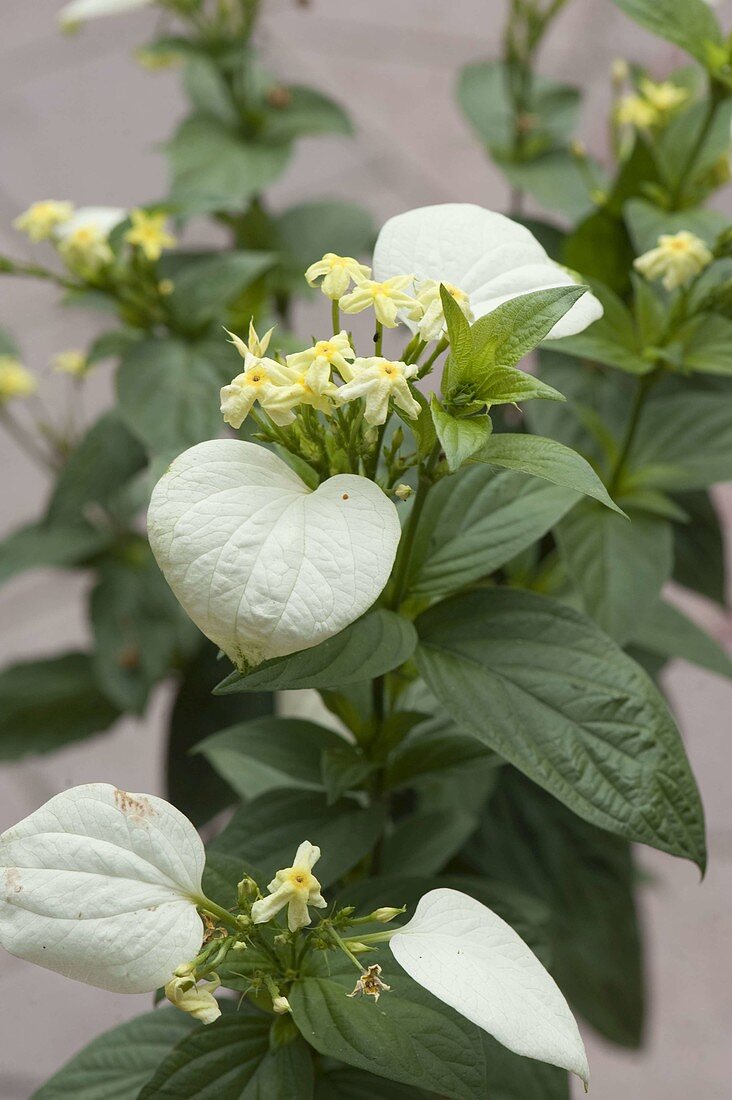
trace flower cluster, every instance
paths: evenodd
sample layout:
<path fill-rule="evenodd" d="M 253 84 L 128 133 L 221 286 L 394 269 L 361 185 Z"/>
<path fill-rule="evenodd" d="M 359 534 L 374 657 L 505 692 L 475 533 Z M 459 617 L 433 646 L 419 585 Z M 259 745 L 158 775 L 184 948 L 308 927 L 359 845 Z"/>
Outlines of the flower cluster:
<path fill-rule="evenodd" d="M 689 99 L 689 91 L 669 81 L 657 83 L 645 78 L 640 81 L 637 90 L 622 96 L 615 105 L 615 116 L 617 123 L 643 130 L 665 125 L 671 118 Z"/>
<path fill-rule="evenodd" d="M 82 278 L 92 279 L 114 262 L 115 254 L 110 238 L 113 231 L 124 222 L 129 221 L 129 227 L 122 233 L 122 240 L 132 248 L 134 254 L 140 254 L 149 262 L 157 261 L 164 250 L 175 246 L 176 240 L 167 230 L 165 213 L 135 209 L 129 212 L 122 208 L 110 207 L 85 207 L 77 209 L 68 201 L 45 200 L 34 203 L 13 221 L 14 227 L 28 236 L 34 242 L 48 240 L 55 248 L 69 270 Z"/>

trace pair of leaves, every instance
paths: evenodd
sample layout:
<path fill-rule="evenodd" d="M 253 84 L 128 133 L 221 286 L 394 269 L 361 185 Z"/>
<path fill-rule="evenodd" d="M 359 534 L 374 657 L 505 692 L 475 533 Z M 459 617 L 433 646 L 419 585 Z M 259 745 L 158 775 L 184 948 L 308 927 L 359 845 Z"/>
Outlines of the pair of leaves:
<path fill-rule="evenodd" d="M 451 598 L 425 613 L 416 621 L 421 641 L 416 654 L 417 666 L 432 692 L 459 727 L 484 742 L 587 821 L 623 836 L 705 864 L 704 822 L 700 799 L 676 725 L 656 689 L 637 665 L 587 618 L 562 604 L 521 591 L 485 590 Z"/>

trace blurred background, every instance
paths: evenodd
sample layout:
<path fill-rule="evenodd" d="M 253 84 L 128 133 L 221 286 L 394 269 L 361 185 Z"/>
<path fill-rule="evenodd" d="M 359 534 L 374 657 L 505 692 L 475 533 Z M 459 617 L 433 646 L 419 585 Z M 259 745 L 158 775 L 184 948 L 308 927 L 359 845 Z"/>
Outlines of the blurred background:
<path fill-rule="evenodd" d="M 467 200 L 500 210 L 508 206 L 508 188 L 470 133 L 453 97 L 457 73 L 467 61 L 498 55 L 504 13 L 500 0 L 371 0 L 367 5 L 331 0 L 265 0 L 258 42 L 268 64 L 284 81 L 311 84 L 342 102 L 356 124 L 356 139 L 324 138 L 301 142 L 291 168 L 269 194 L 273 206 L 320 197 L 357 200 L 371 211 L 378 224 L 394 213 L 427 203 Z M 73 38 L 57 30 L 58 0 L 3 0 L 0 45 L 0 251 L 31 259 L 28 243 L 9 227 L 13 218 L 37 198 L 71 199 L 78 204 L 130 206 L 155 200 L 166 192 L 165 165 L 159 149 L 184 111 L 176 70 L 150 74 L 136 64 L 131 54 L 151 35 L 155 17 L 145 11 L 92 22 Z M 732 806 L 728 795 L 732 729 L 732 685 L 678 661 L 667 672 L 667 682 L 707 809 L 711 860 L 703 885 L 694 867 L 645 848 L 640 861 L 648 876 L 644 905 L 652 999 L 646 1049 L 635 1054 L 608 1047 L 586 1031 L 596 1100 L 642 1097 L 646 1100 L 726 1100 L 730 1096 L 728 1039 L 732 1008 L 729 951 L 732 898 Z M 3 955 L 0 959 L 0 1100 L 27 1100 L 34 1089 L 94 1035 L 147 1008 L 147 998 L 116 996 L 79 985 Z M 4 767 L 0 773 L 0 832 L 58 791 L 81 781 L 109 781 L 133 791 L 161 792 L 161 724 L 171 700 L 164 689 L 156 694 L 143 720 L 119 722 L 112 732 L 44 758 Z M 547 75 L 583 86 L 587 100 L 580 135 L 594 154 L 605 154 L 610 64 L 616 55 L 642 61 L 658 79 L 684 59 L 672 47 L 644 33 L 606 0 L 572 0 L 548 38 L 539 66 Z M 0 590 L 0 663 L 51 654 L 85 643 L 82 576 L 48 570 L 28 572 Z M 95 329 L 90 313 L 56 308 L 56 292 L 34 282 L 6 279 L 1 284 L 0 324 L 12 327 L 30 369 L 43 372 L 54 352 L 83 345 Z M 37 515 L 49 489 L 44 477 L 0 433 L 0 536 Z M 702 600 L 686 598 L 685 610 L 732 648 L 732 622 Z M 102 367 L 84 390 L 91 412 L 110 402 L 110 374 Z M 717 501 L 732 531 L 732 486 L 717 490 Z M 189 240 L 213 243 L 213 230 L 203 221 L 189 231 Z M 730 24 L 732 1 L 718 4 L 723 23 Z"/>

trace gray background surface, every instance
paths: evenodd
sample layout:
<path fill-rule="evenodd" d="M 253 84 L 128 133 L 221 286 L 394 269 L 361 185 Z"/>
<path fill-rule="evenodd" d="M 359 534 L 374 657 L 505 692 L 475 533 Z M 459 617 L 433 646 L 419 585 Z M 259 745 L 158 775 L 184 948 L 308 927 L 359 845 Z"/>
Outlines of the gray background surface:
<path fill-rule="evenodd" d="M 378 219 L 429 201 L 470 200 L 501 210 L 507 204 L 507 188 L 471 137 L 453 101 L 456 72 L 467 61 L 496 54 L 505 5 L 494 0 L 350 0 L 313 0 L 309 8 L 268 0 L 260 36 L 261 47 L 282 79 L 312 83 L 342 100 L 359 128 L 355 140 L 325 139 L 305 142 L 271 199 L 279 205 L 310 197 L 350 197 L 367 205 Z M 149 75 L 132 62 L 132 50 L 148 38 L 156 18 L 147 12 L 96 21 L 71 40 L 56 33 L 56 0 L 2 0 L 0 47 L 0 252 L 31 256 L 31 248 L 9 227 L 12 219 L 35 198 L 71 198 L 79 204 L 131 205 L 159 198 L 165 191 L 165 165 L 157 147 L 184 111 L 176 73 Z M 587 1030 L 595 1100 L 642 1097 L 646 1100 L 728 1100 L 729 1087 L 729 1027 L 732 1011 L 729 952 L 732 899 L 732 809 L 729 796 L 732 689 L 728 683 L 678 662 L 669 672 L 669 685 L 707 808 L 711 853 L 710 871 L 701 887 L 694 868 L 645 849 L 641 863 L 653 878 L 643 895 L 652 999 L 646 1050 L 635 1055 L 608 1048 Z M 0 968 L 0 1100 L 25 1100 L 44 1079 L 95 1034 L 149 1007 L 149 998 L 116 996 L 88 988 L 2 955 Z M 135 791 L 161 790 L 161 723 L 171 697 L 162 689 L 142 721 L 120 723 L 112 733 L 44 759 L 4 768 L 0 774 L 0 831 L 58 791 L 79 781 L 106 780 Z M 682 59 L 677 51 L 637 29 L 607 0 L 573 0 L 549 39 L 542 63 L 546 73 L 582 84 L 588 97 L 581 134 L 594 152 L 604 154 L 609 63 L 619 54 L 645 61 L 659 77 Z M 0 659 L 3 663 L 83 645 L 85 579 L 50 571 L 30 573 L 0 591 Z M 82 344 L 95 327 L 88 314 L 57 309 L 54 293 L 31 282 L 1 281 L 0 324 L 12 325 L 31 369 L 45 371 L 52 353 Z M 49 487 L 45 479 L 0 434 L 0 534 L 37 515 Z M 732 621 L 697 600 L 685 606 L 725 644 L 732 645 Z M 101 369 L 90 383 L 87 413 L 110 400 L 110 376 Z M 727 486 L 716 494 L 730 528 L 732 524 L 732 494 Z M 204 224 L 192 230 L 192 239 L 211 240 Z M 61 401 L 63 391 L 53 382 L 49 391 L 52 402 Z M 719 8 L 729 22 L 732 3 Z"/>

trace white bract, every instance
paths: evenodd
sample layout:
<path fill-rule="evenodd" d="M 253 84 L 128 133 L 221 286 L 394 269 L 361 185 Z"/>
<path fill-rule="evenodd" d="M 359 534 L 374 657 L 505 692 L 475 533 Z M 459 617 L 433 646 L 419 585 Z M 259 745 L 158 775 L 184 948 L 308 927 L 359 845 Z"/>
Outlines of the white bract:
<path fill-rule="evenodd" d="M 499 214 L 472 204 L 444 204 L 419 208 L 394 217 L 387 221 L 379 233 L 373 259 L 374 279 L 383 281 L 402 274 L 411 274 L 418 280 L 431 279 L 450 284 L 469 298 L 470 307 L 476 319 L 492 311 L 504 302 L 524 294 L 554 287 L 574 285 L 576 281 L 569 272 L 553 261 L 528 229 Z M 551 330 L 550 338 L 556 339 L 578 333 L 602 316 L 602 306 L 592 294 L 586 292 Z M 419 326 L 405 315 L 404 320 L 414 332 Z"/>
<path fill-rule="evenodd" d="M 192 823 L 172 805 L 154 796 L 128 793 L 102 782 L 75 787 L 58 795 L 0 836 L 0 945 L 14 955 L 81 982 L 115 992 L 132 993 L 152 991 L 168 981 L 176 968 L 199 953 L 204 928 L 196 907 L 201 895 L 201 880 L 205 859 L 203 845 Z"/>
<path fill-rule="evenodd" d="M 396 960 L 414 980 L 514 1052 L 564 1068 L 588 1083 L 589 1069 L 583 1044 L 575 1021 L 561 991 L 528 946 L 506 922 L 477 900 L 455 890 L 443 888 L 431 891 L 420 900 L 413 918 L 392 936 L 389 943 Z"/>
<path fill-rule="evenodd" d="M 60 12 L 58 17 L 62 26 L 70 27 L 87 19 L 116 14 L 150 5 L 154 0 L 74 0 L 64 6 Z"/>
<path fill-rule="evenodd" d="M 127 211 L 123 208 L 100 206 L 93 207 L 82 207 L 75 210 L 73 214 L 58 225 L 55 230 L 56 237 L 61 241 L 68 239 L 80 230 L 91 230 L 106 238 L 116 226 L 127 218 Z"/>
<path fill-rule="evenodd" d="M 189 616 L 236 664 L 246 666 L 314 646 L 345 628 L 373 605 L 388 580 L 401 533 L 396 508 L 375 483 L 361 476 L 348 474 L 334 476 L 312 491 L 291 468 L 268 450 L 248 442 L 230 439 L 204 442 L 179 455 L 154 489 L 148 515 L 149 542 L 167 581 Z"/>

